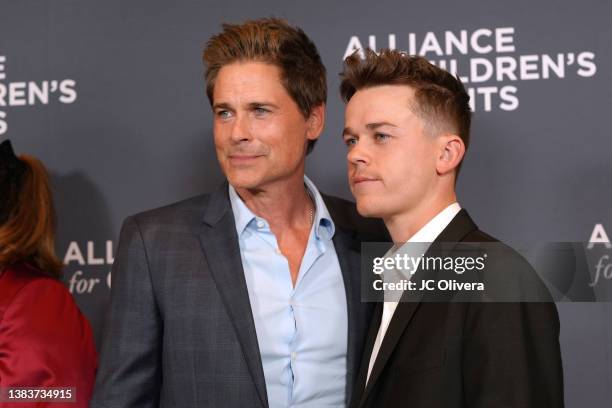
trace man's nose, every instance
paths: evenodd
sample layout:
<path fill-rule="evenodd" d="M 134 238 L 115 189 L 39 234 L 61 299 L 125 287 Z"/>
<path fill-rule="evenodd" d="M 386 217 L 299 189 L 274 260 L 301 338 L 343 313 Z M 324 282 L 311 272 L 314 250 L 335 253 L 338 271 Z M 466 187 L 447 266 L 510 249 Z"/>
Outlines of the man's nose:
<path fill-rule="evenodd" d="M 236 143 L 252 140 L 252 135 L 250 129 L 249 121 L 247 115 L 237 114 L 235 119 L 232 125 L 231 134 L 231 140 Z"/>
<path fill-rule="evenodd" d="M 347 159 L 348 163 L 356 166 L 359 165 L 366 165 L 370 163 L 370 155 L 367 147 L 362 141 L 358 141 L 349 149 L 347 155 Z"/>

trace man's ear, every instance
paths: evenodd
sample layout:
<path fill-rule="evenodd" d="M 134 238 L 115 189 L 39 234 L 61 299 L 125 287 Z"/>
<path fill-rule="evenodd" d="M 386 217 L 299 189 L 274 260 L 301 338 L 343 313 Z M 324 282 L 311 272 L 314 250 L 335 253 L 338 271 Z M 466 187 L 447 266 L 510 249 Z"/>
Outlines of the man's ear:
<path fill-rule="evenodd" d="M 312 108 L 310 115 L 307 120 L 307 135 L 306 135 L 309 140 L 316 140 L 321 134 L 323 130 L 325 123 L 325 104 L 323 103 Z"/>
<path fill-rule="evenodd" d="M 458 135 L 452 134 L 444 134 L 439 137 L 439 154 L 436 167 L 438 174 L 443 175 L 453 171 L 459 166 L 465 154 L 465 145 L 462 139 Z"/>

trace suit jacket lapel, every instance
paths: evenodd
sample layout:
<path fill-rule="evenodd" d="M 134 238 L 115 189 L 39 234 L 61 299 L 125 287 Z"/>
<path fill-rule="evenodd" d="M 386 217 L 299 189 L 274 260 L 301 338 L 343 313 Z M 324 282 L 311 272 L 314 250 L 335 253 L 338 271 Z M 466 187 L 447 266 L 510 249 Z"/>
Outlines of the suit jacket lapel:
<path fill-rule="evenodd" d="M 260 398 L 263 407 L 268 407 L 265 380 L 256 331 L 243 269 L 234 218 L 229 199 L 227 182 L 223 184 L 216 192 L 212 194 L 203 219 L 203 223 L 200 234 L 200 242 L 212 276 L 218 289 L 243 351 L 244 357 Z"/>
<path fill-rule="evenodd" d="M 381 221 L 372 221 L 368 222 L 359 216 L 354 206 L 342 200 L 322 194 L 322 197 L 335 225 L 335 233 L 333 239 L 334 246 L 339 262 L 344 284 L 347 304 L 348 338 L 347 349 L 346 404 L 349 404 L 355 391 L 355 382 L 359 373 L 359 365 L 362 359 L 365 336 L 374 304 L 361 303 L 361 241 L 390 241 Z"/>
<path fill-rule="evenodd" d="M 347 375 L 346 404 L 352 394 L 355 378 L 358 372 L 359 356 L 356 355 L 358 347 L 359 328 L 357 327 L 360 323 L 359 292 L 360 290 L 358 276 L 360 272 L 360 244 L 355 241 L 354 233 L 336 225 L 336 230 L 333 239 L 334 246 L 337 254 L 343 278 L 346 296 L 347 306 L 348 334 L 347 357 Z"/>
<path fill-rule="evenodd" d="M 369 326 L 363 353 L 361 360 L 359 372 L 355 385 L 354 395 L 352 401 L 358 404 L 362 399 L 365 393 L 365 390 L 370 359 L 382 318 L 383 307 L 383 303 L 377 303 Z M 351 406 L 355 406 L 353 403 Z"/>
<path fill-rule="evenodd" d="M 360 406 L 366 401 L 369 393 L 378 379 L 397 345 L 402 334 L 406 329 L 410 322 L 414 314 L 420 305 L 420 297 L 414 298 L 406 302 L 407 292 L 405 292 L 402 297 L 395 311 L 384 337 L 365 390 L 361 399 Z M 478 228 L 466 211 L 462 209 L 436 239 L 434 242 L 459 242 L 470 232 Z M 380 319 L 374 331 L 370 329 L 370 334 L 376 338 L 380 324 Z M 422 275 L 417 271 L 413 277 L 417 281 L 422 279 Z M 361 371 L 365 370 L 366 376 L 370 357 L 369 355 L 366 365 L 361 367 Z"/>
<path fill-rule="evenodd" d="M 364 403 L 387 363 L 400 338 L 420 304 L 419 299 L 414 299 L 409 302 L 404 301 L 399 302 L 388 327 L 379 350 L 363 395 L 360 406 Z M 370 333 L 373 337 L 370 354 L 361 369 L 365 371 L 366 378 L 374 342 L 378 333 L 380 324 L 382 320 L 378 318 L 378 324 L 375 328 L 371 328 Z M 381 315 L 382 313 L 382 303 L 381 305 Z"/>

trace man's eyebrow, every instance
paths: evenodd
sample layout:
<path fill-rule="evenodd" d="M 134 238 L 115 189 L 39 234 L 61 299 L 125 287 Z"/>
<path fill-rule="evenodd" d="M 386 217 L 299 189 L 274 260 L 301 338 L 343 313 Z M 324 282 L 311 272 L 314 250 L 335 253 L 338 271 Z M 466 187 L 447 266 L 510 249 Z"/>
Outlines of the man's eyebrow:
<path fill-rule="evenodd" d="M 352 136 L 356 135 L 356 131 L 355 133 L 350 127 L 345 127 L 343 130 L 342 135 L 340 136 L 344 137 L 349 135 Z"/>
<path fill-rule="evenodd" d="M 212 105 L 213 110 L 218 109 L 231 109 L 231 108 L 230 104 L 223 102 L 219 103 L 216 103 Z"/>
<path fill-rule="evenodd" d="M 389 122 L 373 122 L 375 123 L 370 123 L 365 126 L 370 130 L 375 130 L 383 126 L 397 127 L 398 126 L 394 124 Z M 349 135 L 350 135 L 352 136 L 358 134 L 349 127 L 345 127 L 342 133 L 342 137 Z"/>
<path fill-rule="evenodd" d="M 398 126 L 394 124 L 389 122 L 377 122 L 373 123 L 370 123 L 366 125 L 367 128 L 371 130 L 375 130 L 380 127 L 385 126 L 397 127 Z"/>
<path fill-rule="evenodd" d="M 253 101 L 255 102 L 251 102 L 247 105 L 251 108 L 257 108 L 267 106 L 267 107 L 278 108 L 278 106 L 270 102 L 263 102 Z"/>

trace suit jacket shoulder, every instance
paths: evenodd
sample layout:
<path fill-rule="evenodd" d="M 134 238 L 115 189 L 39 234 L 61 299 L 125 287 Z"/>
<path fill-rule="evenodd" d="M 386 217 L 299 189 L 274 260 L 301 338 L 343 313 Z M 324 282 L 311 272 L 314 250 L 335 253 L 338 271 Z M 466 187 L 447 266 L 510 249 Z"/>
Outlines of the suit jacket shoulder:
<path fill-rule="evenodd" d="M 210 201 L 211 194 L 203 194 L 160 207 L 144 211 L 133 215 L 128 218 L 133 218 L 140 228 L 150 228 L 153 226 L 161 226 L 198 225 L 204 215 L 204 211 Z"/>
<path fill-rule="evenodd" d="M 391 240 L 382 220 L 376 218 L 367 218 L 363 217 L 358 213 L 354 202 L 345 199 L 325 194 L 321 194 L 329 212 L 332 217 L 335 224 L 342 229 L 354 231 L 358 236 L 359 242 L 386 242 Z"/>

